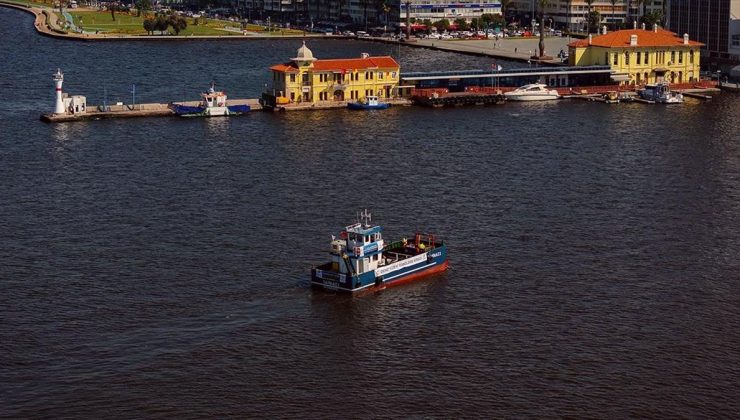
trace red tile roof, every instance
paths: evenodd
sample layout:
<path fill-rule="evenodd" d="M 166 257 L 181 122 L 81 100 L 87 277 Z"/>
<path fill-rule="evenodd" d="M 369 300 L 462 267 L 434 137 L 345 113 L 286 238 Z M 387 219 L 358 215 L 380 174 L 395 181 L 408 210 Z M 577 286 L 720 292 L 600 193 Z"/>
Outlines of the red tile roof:
<path fill-rule="evenodd" d="M 380 56 L 376 57 L 361 58 L 345 59 L 337 59 L 317 60 L 314 64 L 314 71 L 354 70 L 379 68 L 386 69 L 395 69 L 399 68 L 399 64 L 390 56 Z"/>
<path fill-rule="evenodd" d="M 294 63 L 290 62 L 288 63 L 275 65 L 269 68 L 271 69 L 271 70 L 279 72 L 298 72 L 298 70 Z"/>
<path fill-rule="evenodd" d="M 631 35 L 637 35 L 637 46 L 632 48 L 647 47 L 677 47 L 684 46 L 683 38 L 670 31 L 660 29 L 656 32 L 650 30 L 632 29 L 611 32 L 604 35 L 597 35 L 592 37 L 592 46 L 609 48 L 624 47 L 630 47 L 630 41 Z M 588 39 L 582 39 L 569 44 L 570 47 L 589 47 Z M 689 40 L 688 46 L 703 46 L 704 44 L 694 41 Z"/>
<path fill-rule="evenodd" d="M 400 66 L 391 56 L 378 56 L 376 57 L 345 59 L 334 59 L 318 60 L 313 63 L 313 71 L 346 71 L 372 69 L 398 69 Z M 287 62 L 289 63 L 274 65 L 269 69 L 279 72 L 298 72 L 297 68 L 294 62 Z"/>

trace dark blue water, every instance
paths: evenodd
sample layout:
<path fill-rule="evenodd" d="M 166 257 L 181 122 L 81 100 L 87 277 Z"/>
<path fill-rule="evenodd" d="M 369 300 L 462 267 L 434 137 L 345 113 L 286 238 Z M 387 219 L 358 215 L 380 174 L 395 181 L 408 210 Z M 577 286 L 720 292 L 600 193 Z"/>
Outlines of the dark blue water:
<path fill-rule="evenodd" d="M 241 118 L 200 120 L 146 119 L 47 125 L 36 119 L 53 105 L 52 73 L 59 66 L 66 72 L 65 91 L 86 94 L 92 103 L 128 97 L 129 84 L 136 83 L 140 101 L 192 99 L 213 79 L 234 97 L 256 97 L 269 76 L 266 67 L 293 56 L 297 41 L 150 43 L 71 43 L 33 34 L 30 16 L 0 8 L 0 358 L 0 417 L 413 417 L 733 417 L 738 411 L 740 364 L 740 97 L 723 94 L 708 102 L 690 101 L 677 107 L 569 102 L 442 110 L 398 107 L 379 114 L 338 111 L 249 115 Z M 313 292 L 307 287 L 310 265 L 326 261 L 329 237 L 350 222 L 357 209 L 369 207 L 390 238 L 424 228 L 444 237 L 450 248 L 451 271 L 425 281 L 356 298 Z M 403 48 L 400 61 L 407 69 L 486 68 L 487 59 Z M 308 43 L 319 58 L 399 52 L 386 45 L 322 40 Z"/>

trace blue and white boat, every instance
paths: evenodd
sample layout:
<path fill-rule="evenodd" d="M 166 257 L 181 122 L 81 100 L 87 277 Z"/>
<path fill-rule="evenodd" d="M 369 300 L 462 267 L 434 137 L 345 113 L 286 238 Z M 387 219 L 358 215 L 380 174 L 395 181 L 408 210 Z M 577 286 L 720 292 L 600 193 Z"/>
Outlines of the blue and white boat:
<path fill-rule="evenodd" d="M 252 108 L 248 105 L 227 105 L 227 96 L 225 92 L 215 90 L 215 85 L 212 83 L 208 91 L 201 94 L 202 99 L 199 105 L 195 106 L 191 106 L 180 104 L 174 104 L 173 109 L 176 114 L 183 117 L 204 117 L 240 115 L 249 112 Z"/>
<path fill-rule="evenodd" d="M 380 289 L 418 279 L 428 275 L 445 271 L 448 267 L 447 250 L 445 243 L 431 234 L 416 233 L 411 239 L 405 238 L 395 242 L 386 243 L 382 236 L 382 227 L 370 225 L 371 215 L 366 211 L 359 215 L 358 222 L 345 228 L 338 237 L 332 236 L 330 252 L 331 261 L 311 269 L 311 283 L 313 287 L 342 292 L 356 292 L 366 290 Z"/>
<path fill-rule="evenodd" d="M 349 102 L 347 105 L 348 108 L 354 110 L 379 110 L 386 109 L 391 106 L 388 103 L 380 102 L 378 96 L 367 96 L 364 100 L 360 100 L 356 102 Z"/>

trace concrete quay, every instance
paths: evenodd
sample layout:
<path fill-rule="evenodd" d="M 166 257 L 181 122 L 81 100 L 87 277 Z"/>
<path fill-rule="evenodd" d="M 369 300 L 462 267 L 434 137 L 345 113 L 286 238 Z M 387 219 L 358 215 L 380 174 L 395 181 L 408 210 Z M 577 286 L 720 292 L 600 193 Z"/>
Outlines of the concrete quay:
<path fill-rule="evenodd" d="M 401 42 L 387 38 L 367 37 L 361 37 L 357 40 L 386 43 L 418 48 L 423 48 L 469 55 L 488 57 L 528 63 L 534 66 L 539 65 L 556 66 L 565 65 L 560 59 L 547 60 L 532 60 L 531 57 L 538 48 L 539 38 L 531 37 L 522 37 L 480 40 L 463 40 L 413 39 L 408 42 Z M 545 37 L 545 51 L 550 55 L 554 56 L 561 50 L 568 51 L 567 44 L 573 40 L 569 37 Z"/>
<path fill-rule="evenodd" d="M 169 104 L 161 103 L 145 103 L 133 105 L 117 105 L 107 106 L 104 110 L 102 106 L 89 106 L 85 112 L 66 114 L 59 114 L 47 113 L 40 116 L 41 121 L 52 123 L 63 122 L 69 122 L 87 120 L 152 117 L 165 117 L 176 116 L 171 106 L 176 105 L 197 106 L 202 102 L 198 101 L 186 101 L 184 102 L 174 102 Z M 236 99 L 227 101 L 228 105 L 249 105 L 252 111 L 261 111 L 263 108 L 257 99 Z"/>

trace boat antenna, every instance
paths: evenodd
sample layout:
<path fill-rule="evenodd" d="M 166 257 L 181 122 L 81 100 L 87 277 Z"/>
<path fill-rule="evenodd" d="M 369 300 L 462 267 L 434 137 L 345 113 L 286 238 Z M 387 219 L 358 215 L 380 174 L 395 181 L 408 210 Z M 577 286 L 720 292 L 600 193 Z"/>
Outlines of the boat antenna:
<path fill-rule="evenodd" d="M 368 209 L 364 209 L 364 210 L 360 215 L 360 221 L 364 226 L 369 227 L 371 222 L 372 218 L 371 214 L 366 210 Z"/>

